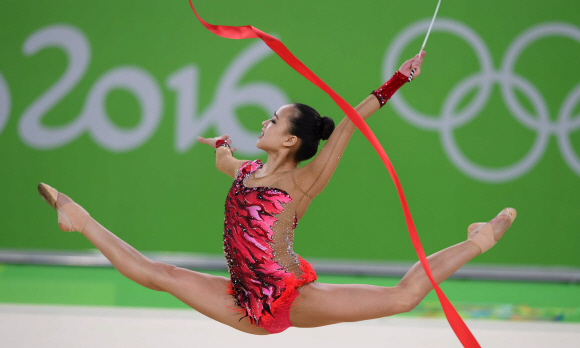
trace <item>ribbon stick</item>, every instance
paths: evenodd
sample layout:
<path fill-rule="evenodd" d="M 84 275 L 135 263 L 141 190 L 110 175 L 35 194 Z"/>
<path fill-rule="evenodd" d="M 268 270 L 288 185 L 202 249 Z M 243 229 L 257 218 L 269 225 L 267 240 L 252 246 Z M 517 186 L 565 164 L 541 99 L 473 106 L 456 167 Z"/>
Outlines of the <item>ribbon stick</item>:
<path fill-rule="evenodd" d="M 420 59 L 422 53 L 424 49 L 431 30 L 435 20 L 441 1 L 442 0 L 439 0 L 433 17 L 427 32 L 426 36 L 422 45 L 419 53 L 418 56 Z M 410 82 L 413 80 L 413 76 L 416 70 L 417 69 L 413 68 L 408 78 L 408 82 Z"/>
<path fill-rule="evenodd" d="M 396 187 L 412 243 L 423 267 L 440 301 L 445 314 L 451 327 L 464 347 L 471 348 L 479 348 L 480 346 L 455 309 L 434 280 L 416 230 L 402 187 L 394 169 L 386 153 L 376 137 L 362 118 L 351 106 L 299 60 L 277 39 L 250 25 L 240 26 L 213 25 L 206 22 L 199 16 L 194 7 L 191 0 L 188 0 L 195 15 L 206 29 L 219 36 L 232 39 L 240 39 L 259 38 L 281 58 L 296 71 L 312 83 L 328 94 L 331 98 L 349 118 L 368 140 L 380 157 L 388 171 Z"/>

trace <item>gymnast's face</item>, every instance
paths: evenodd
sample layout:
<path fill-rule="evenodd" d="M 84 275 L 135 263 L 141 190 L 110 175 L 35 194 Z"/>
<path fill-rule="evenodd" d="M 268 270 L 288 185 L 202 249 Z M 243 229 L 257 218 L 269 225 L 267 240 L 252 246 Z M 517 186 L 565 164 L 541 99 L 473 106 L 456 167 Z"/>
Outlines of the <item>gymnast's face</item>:
<path fill-rule="evenodd" d="M 270 119 L 262 122 L 262 133 L 259 137 L 258 141 L 256 145 L 258 148 L 267 152 L 279 150 L 285 148 L 291 147 L 298 142 L 298 138 L 295 136 L 288 133 L 290 125 L 289 119 L 294 116 L 295 110 L 294 105 L 286 105 L 279 108 Z"/>

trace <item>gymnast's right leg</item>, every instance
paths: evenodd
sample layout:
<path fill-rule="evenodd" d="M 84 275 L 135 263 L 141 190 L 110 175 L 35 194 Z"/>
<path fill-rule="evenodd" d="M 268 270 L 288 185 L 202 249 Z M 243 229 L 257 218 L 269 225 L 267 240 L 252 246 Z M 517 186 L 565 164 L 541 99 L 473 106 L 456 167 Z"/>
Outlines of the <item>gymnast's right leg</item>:
<path fill-rule="evenodd" d="M 246 318 L 239 320 L 244 316 L 240 312 L 231 309 L 242 309 L 234 303 L 234 297 L 228 294 L 229 279 L 197 272 L 151 260 L 109 231 L 90 216 L 86 211 L 67 196 L 44 184 L 40 184 L 38 188 L 40 195 L 58 211 L 60 228 L 64 231 L 80 231 L 106 257 L 121 274 L 139 284 L 152 290 L 168 292 L 189 306 L 210 318 L 244 332 L 254 334 L 264 335 L 268 333 L 265 329 L 253 326 Z"/>
<path fill-rule="evenodd" d="M 417 261 L 395 287 L 385 287 L 357 284 L 326 284 L 314 282 L 304 288 L 300 294 L 300 303 L 290 314 L 290 320 L 295 327 L 315 327 L 344 322 L 352 322 L 379 318 L 393 315 L 409 311 L 416 307 L 433 288 L 421 264 Z M 492 247 L 504 234 L 516 217 L 516 209 L 506 208 L 497 216 L 488 223 L 476 223 L 469 226 L 467 240 L 431 255 L 427 259 L 435 282 L 439 284 L 449 277 L 461 267 L 473 258 Z"/>

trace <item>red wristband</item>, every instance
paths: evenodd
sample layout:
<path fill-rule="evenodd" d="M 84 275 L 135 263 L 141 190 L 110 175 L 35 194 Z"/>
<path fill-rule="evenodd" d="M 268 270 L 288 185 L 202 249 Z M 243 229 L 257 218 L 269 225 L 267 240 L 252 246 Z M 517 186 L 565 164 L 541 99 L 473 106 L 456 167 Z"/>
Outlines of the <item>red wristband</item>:
<path fill-rule="evenodd" d="M 216 149 L 215 152 L 217 156 L 217 149 L 222 146 L 227 147 L 233 155 L 233 152 L 230 147 L 227 141 L 223 140 L 224 139 L 220 139 L 216 141 L 215 148 Z"/>
<path fill-rule="evenodd" d="M 370 93 L 376 96 L 382 108 L 386 103 L 398 89 L 408 81 L 408 77 L 398 71 L 387 81 L 387 82 L 376 90 Z"/>
<path fill-rule="evenodd" d="M 220 139 L 216 141 L 215 147 L 216 149 L 221 146 L 225 146 L 229 147 L 229 144 L 227 143 L 228 142 L 222 139 Z"/>

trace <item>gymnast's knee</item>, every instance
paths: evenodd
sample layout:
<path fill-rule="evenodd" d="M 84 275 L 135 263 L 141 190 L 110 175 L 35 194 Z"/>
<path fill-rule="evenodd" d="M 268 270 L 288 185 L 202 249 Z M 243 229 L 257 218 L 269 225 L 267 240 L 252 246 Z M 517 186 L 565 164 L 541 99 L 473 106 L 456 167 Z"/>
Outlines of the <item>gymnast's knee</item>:
<path fill-rule="evenodd" d="M 156 291 L 160 291 L 167 292 L 167 287 L 168 283 L 172 281 L 178 267 L 173 265 L 167 264 L 160 262 L 154 261 L 151 270 L 152 270 L 149 279 L 149 284 L 145 285 L 148 288 Z"/>
<path fill-rule="evenodd" d="M 409 312 L 418 306 L 418 304 L 422 301 L 423 297 L 414 293 L 414 292 L 409 290 L 402 286 L 398 295 L 397 295 L 395 307 L 396 307 L 396 313 L 404 313 Z"/>
<path fill-rule="evenodd" d="M 423 299 L 417 296 L 409 296 L 409 297 L 406 301 L 402 311 L 401 313 L 404 313 L 409 312 L 417 307 L 422 300 Z"/>

